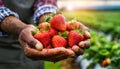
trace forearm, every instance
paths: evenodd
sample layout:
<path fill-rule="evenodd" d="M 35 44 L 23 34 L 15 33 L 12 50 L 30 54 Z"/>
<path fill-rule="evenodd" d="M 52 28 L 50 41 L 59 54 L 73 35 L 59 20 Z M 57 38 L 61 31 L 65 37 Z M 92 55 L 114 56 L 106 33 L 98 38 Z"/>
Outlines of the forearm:
<path fill-rule="evenodd" d="M 0 23 L 0 27 L 3 31 L 17 35 L 19 35 L 19 33 L 20 33 L 22 29 L 23 29 L 28 25 L 25 24 L 17 18 L 13 16 L 9 16 L 7 17 Z"/>

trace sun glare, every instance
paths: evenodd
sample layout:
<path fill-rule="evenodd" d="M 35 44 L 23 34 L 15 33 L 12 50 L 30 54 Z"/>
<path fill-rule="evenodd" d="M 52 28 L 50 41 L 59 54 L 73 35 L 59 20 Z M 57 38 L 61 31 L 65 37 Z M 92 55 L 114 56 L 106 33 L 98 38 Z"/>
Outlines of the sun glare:
<path fill-rule="evenodd" d="M 69 11 L 72 11 L 73 10 L 73 6 L 69 5 L 65 8 Z"/>

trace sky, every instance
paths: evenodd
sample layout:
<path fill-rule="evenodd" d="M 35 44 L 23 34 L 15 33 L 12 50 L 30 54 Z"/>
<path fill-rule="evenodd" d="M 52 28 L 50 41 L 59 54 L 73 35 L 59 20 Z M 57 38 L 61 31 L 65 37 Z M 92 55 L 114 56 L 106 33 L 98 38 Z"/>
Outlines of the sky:
<path fill-rule="evenodd" d="M 69 10 L 71 10 L 75 8 L 77 9 L 78 8 L 83 8 L 91 6 L 101 6 L 106 5 L 104 6 L 109 5 L 115 5 L 113 6 L 118 5 L 120 5 L 120 0 L 105 0 L 107 1 L 103 0 L 58 0 L 58 7 L 60 8 L 65 7 Z"/>

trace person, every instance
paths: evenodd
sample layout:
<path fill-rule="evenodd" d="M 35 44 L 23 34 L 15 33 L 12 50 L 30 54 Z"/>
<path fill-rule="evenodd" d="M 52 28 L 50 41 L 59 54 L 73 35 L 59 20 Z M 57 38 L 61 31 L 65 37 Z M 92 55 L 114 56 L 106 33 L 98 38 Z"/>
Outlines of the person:
<path fill-rule="evenodd" d="M 61 48 L 45 49 L 44 48 L 40 51 L 34 48 L 38 47 L 36 48 L 42 48 L 42 43 L 41 43 L 33 37 L 31 31 L 34 30 L 38 30 L 30 23 L 35 23 L 37 24 L 43 22 L 44 22 L 44 17 L 50 15 L 48 14 L 55 13 L 59 10 L 57 6 L 57 1 L 55 0 L 0 0 L 0 69 L 44 69 L 44 64 L 43 60 L 48 61 L 56 62 L 67 58 L 72 57 L 78 56 L 84 52 L 84 49 L 89 47 L 90 46 L 90 42 L 89 39 L 86 39 L 86 40 L 79 43 L 79 46 L 74 45 L 71 49 L 65 48 L 59 47 Z M 89 30 L 87 27 L 80 23 L 80 27 L 84 32 L 84 36 L 87 38 L 91 37 L 90 36 Z M 35 60 L 37 61 L 34 61 Z"/>

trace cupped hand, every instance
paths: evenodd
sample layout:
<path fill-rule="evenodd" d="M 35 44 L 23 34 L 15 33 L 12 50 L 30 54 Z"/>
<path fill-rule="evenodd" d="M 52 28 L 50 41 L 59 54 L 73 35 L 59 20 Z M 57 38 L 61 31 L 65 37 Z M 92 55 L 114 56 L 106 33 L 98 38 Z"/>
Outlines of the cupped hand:
<path fill-rule="evenodd" d="M 83 54 L 85 49 L 90 47 L 90 40 L 91 36 L 89 32 L 89 30 L 86 26 L 81 23 L 79 23 L 79 27 L 83 32 L 85 39 L 84 41 L 79 42 L 78 46 L 76 45 L 75 45 L 71 48 L 76 54 L 76 56 L 82 55 Z"/>
<path fill-rule="evenodd" d="M 33 31 L 37 30 L 34 26 L 30 25 L 27 26 L 29 27 L 24 28 L 21 32 L 19 36 L 19 41 L 22 46 L 23 46 L 24 50 L 26 56 L 34 60 L 45 60 L 55 62 L 65 59 L 69 57 L 71 57 L 75 55 L 75 54 L 72 50 L 61 47 L 57 48 L 49 49 L 43 49 L 42 42 L 41 44 L 38 40 L 34 39 L 33 35 L 32 35 L 31 31 Z"/>
<path fill-rule="evenodd" d="M 72 50 L 64 48 L 65 47 L 61 47 L 49 49 L 44 49 L 41 51 L 36 50 L 31 48 L 27 46 L 26 48 L 25 46 L 25 54 L 30 58 L 34 60 L 44 60 L 54 62 L 56 62 L 67 58 L 75 56 L 75 54 Z"/>

